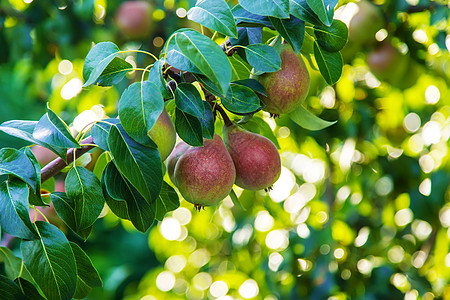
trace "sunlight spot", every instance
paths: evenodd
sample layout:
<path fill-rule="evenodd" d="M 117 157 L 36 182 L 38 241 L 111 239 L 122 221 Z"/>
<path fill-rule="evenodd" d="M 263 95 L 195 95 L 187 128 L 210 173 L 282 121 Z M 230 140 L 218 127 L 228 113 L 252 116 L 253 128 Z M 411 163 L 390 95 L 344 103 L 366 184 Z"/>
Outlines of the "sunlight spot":
<path fill-rule="evenodd" d="M 205 272 L 201 272 L 196 275 L 195 276 L 193 279 L 193 284 L 196 289 L 201 290 L 205 290 L 209 288 L 212 282 L 212 278 L 211 275 Z"/>
<path fill-rule="evenodd" d="M 325 175 L 325 163 L 322 161 L 318 159 L 311 159 L 310 163 L 303 173 L 303 179 L 307 182 L 311 183 L 315 183 L 323 179 Z"/>
<path fill-rule="evenodd" d="M 295 178 L 294 174 L 284 167 L 282 167 L 281 173 L 279 179 L 277 180 L 273 186 L 273 188 L 269 193 L 269 195 L 273 201 L 277 203 L 281 202 L 287 198 L 288 198 L 291 193 L 291 191 L 295 184 Z"/>
<path fill-rule="evenodd" d="M 436 43 L 432 43 L 428 48 L 428 50 L 427 48 L 429 54 L 431 55 L 435 55 L 439 53 L 440 49 L 438 45 Z"/>
<path fill-rule="evenodd" d="M 416 134 L 412 136 L 411 137 L 408 141 L 408 146 L 412 152 L 417 153 L 421 152 L 424 146 L 424 141 L 421 134 Z"/>
<path fill-rule="evenodd" d="M 415 220 L 412 224 L 412 230 L 413 232 L 419 240 L 425 240 L 430 235 L 432 231 L 432 227 L 431 226 L 428 222 L 421 220 Z"/>
<path fill-rule="evenodd" d="M 357 262 L 357 268 L 360 273 L 366 275 L 370 274 L 372 270 L 373 266 L 373 265 L 369 260 L 365 259 L 362 259 Z"/>
<path fill-rule="evenodd" d="M 378 195 L 382 196 L 386 196 L 387 195 L 392 191 L 393 187 L 393 182 L 391 178 L 387 176 L 384 176 L 377 180 L 377 181 L 375 184 L 375 191 Z"/>
<path fill-rule="evenodd" d="M 269 254 L 269 260 L 268 264 L 271 271 L 272 270 L 273 272 L 277 272 L 279 267 L 283 261 L 284 259 L 282 255 L 277 252 L 276 252 Z"/>
<path fill-rule="evenodd" d="M 175 278 L 176 279 L 173 273 L 169 271 L 163 271 L 157 276 L 156 280 L 156 284 L 158 289 L 164 292 L 170 291 L 174 286 L 175 282 Z"/>
<path fill-rule="evenodd" d="M 300 259 L 297 259 L 298 262 L 301 270 L 303 271 L 307 271 L 311 270 L 312 266 L 313 266 L 311 261 L 299 258 Z"/>
<path fill-rule="evenodd" d="M 335 250 L 333 254 L 336 259 L 341 259 L 343 258 L 345 253 L 343 249 L 342 248 L 339 248 L 335 249 Z"/>
<path fill-rule="evenodd" d="M 190 256 L 188 260 L 191 265 L 195 267 L 199 268 L 203 266 L 210 261 L 210 254 L 208 250 L 203 248 L 202 248 L 193 252 Z"/>
<path fill-rule="evenodd" d="M 354 155 L 355 147 L 356 144 L 354 139 L 348 138 L 345 142 L 340 155 L 339 162 L 340 168 L 341 168 L 343 172 L 347 172 L 350 168 L 351 167 L 352 159 Z"/>
<path fill-rule="evenodd" d="M 432 157 L 429 155 L 428 154 L 421 156 L 419 159 L 419 164 L 424 173 L 431 173 L 434 168 L 434 161 Z"/>
<path fill-rule="evenodd" d="M 175 273 L 179 273 L 182 269 L 183 270 L 186 265 L 187 262 L 185 257 L 182 255 L 175 255 L 168 258 L 165 263 L 165 267 L 169 270 Z"/>
<path fill-rule="evenodd" d="M 413 39 L 419 43 L 426 43 L 428 41 L 428 37 L 425 31 L 421 29 L 416 29 L 412 34 Z"/>
<path fill-rule="evenodd" d="M 399 289 L 403 289 L 407 287 L 408 286 L 408 282 L 407 277 L 403 274 L 397 273 L 393 275 L 392 274 L 391 280 L 392 284 Z"/>
<path fill-rule="evenodd" d="M 317 220 L 320 223 L 324 223 L 328 220 L 328 216 L 326 212 L 325 211 L 321 211 L 316 214 Z"/>
<path fill-rule="evenodd" d="M 441 126 L 438 122 L 434 121 L 429 121 L 423 126 L 422 133 L 422 137 L 425 144 L 426 145 L 436 144 L 440 141 L 441 135 Z"/>
<path fill-rule="evenodd" d="M 447 207 L 444 207 L 440 210 L 439 217 L 441 223 L 443 227 L 450 227 L 450 206 L 445 206 Z"/>
<path fill-rule="evenodd" d="M 425 252 L 421 250 L 416 252 L 411 256 L 411 262 L 414 267 L 418 269 L 422 267 L 426 260 L 427 256 L 426 252 Z"/>
<path fill-rule="evenodd" d="M 306 167 L 309 166 L 310 160 L 312 160 L 308 157 L 302 154 L 299 154 L 295 156 L 290 167 L 294 173 L 298 176 L 301 176 L 303 173 Z"/>
<path fill-rule="evenodd" d="M 369 88 L 377 88 L 381 83 L 371 72 L 367 72 L 364 77 L 366 84 Z"/>
<path fill-rule="evenodd" d="M 213 297 L 221 297 L 226 295 L 229 289 L 227 283 L 223 281 L 216 281 L 212 283 L 210 287 L 210 292 Z"/>
<path fill-rule="evenodd" d="M 298 225 L 296 230 L 299 237 L 303 238 L 304 239 L 308 238 L 310 234 L 310 231 L 308 227 L 305 223 L 302 223 Z"/>
<path fill-rule="evenodd" d="M 67 75 L 70 74 L 73 70 L 73 66 L 71 62 L 72 61 L 67 60 L 63 60 L 59 63 L 58 67 L 58 71 L 63 75 Z"/>
<path fill-rule="evenodd" d="M 398 226 L 404 226 L 412 222 L 413 218 L 413 213 L 411 209 L 407 208 L 400 210 L 395 214 L 394 218 L 397 225 Z"/>
<path fill-rule="evenodd" d="M 440 93 L 439 89 L 435 86 L 433 85 L 429 85 L 425 92 L 425 98 L 427 103 L 430 104 L 435 104 L 439 101 L 440 97 Z"/>
<path fill-rule="evenodd" d="M 256 230 L 261 232 L 265 232 L 269 230 L 273 227 L 274 221 L 273 217 L 266 211 L 259 211 L 255 219 L 255 228 Z"/>
<path fill-rule="evenodd" d="M 259 292 L 259 289 L 257 284 L 255 280 L 251 279 L 247 279 L 239 288 L 239 293 L 243 298 L 248 299 L 253 298 L 257 296 Z"/>
<path fill-rule="evenodd" d="M 389 260 L 393 263 L 399 263 L 403 260 L 405 253 L 404 249 L 400 246 L 396 245 L 397 246 L 393 246 L 390 250 L 389 248 L 387 255 Z"/>
<path fill-rule="evenodd" d="M 185 18 L 187 14 L 186 10 L 183 8 L 178 8 L 176 11 L 176 15 L 180 18 Z"/>
<path fill-rule="evenodd" d="M 170 241 L 172 241 L 176 240 L 180 237 L 181 233 L 181 228 L 180 224 L 178 220 L 172 217 L 167 217 L 162 221 L 159 228 L 160 232 L 164 238 Z"/>
<path fill-rule="evenodd" d="M 66 100 L 69 100 L 76 96 L 81 92 L 83 83 L 79 78 L 73 78 L 65 84 L 62 88 L 60 93 L 62 98 Z"/>
<path fill-rule="evenodd" d="M 267 234 L 265 241 L 267 247 L 274 250 L 281 251 L 287 248 L 289 244 L 288 233 L 286 230 L 273 230 Z"/>
<path fill-rule="evenodd" d="M 432 184 L 431 180 L 428 178 L 427 178 L 423 180 L 419 186 L 419 191 L 421 194 L 425 196 L 429 196 L 431 194 Z"/>
<path fill-rule="evenodd" d="M 419 294 L 417 290 L 414 289 L 409 291 L 405 294 L 404 300 L 416 300 L 418 298 Z"/>
<path fill-rule="evenodd" d="M 173 217 L 177 219 L 180 225 L 185 225 L 189 223 L 191 219 L 192 216 L 190 211 L 187 209 L 183 207 L 180 207 L 173 212 Z"/>
<path fill-rule="evenodd" d="M 383 41 L 388 35 L 388 31 L 384 28 L 383 28 L 379 30 L 375 35 L 376 40 L 379 42 Z"/>
<path fill-rule="evenodd" d="M 350 279 L 351 275 L 351 271 L 348 269 L 344 269 L 341 273 L 341 277 L 343 280 L 347 280 Z"/>
<path fill-rule="evenodd" d="M 234 245 L 241 246 L 247 245 L 253 233 L 253 228 L 250 224 L 246 224 L 244 227 L 235 231 L 232 237 L 232 241 Z"/>
<path fill-rule="evenodd" d="M 341 203 L 345 201 L 349 196 L 351 192 L 350 187 L 346 185 L 342 187 L 337 191 L 336 195 L 337 201 Z"/>
<path fill-rule="evenodd" d="M 354 243 L 356 247 L 360 247 L 364 245 L 367 242 L 370 231 L 369 227 L 365 226 L 360 229 L 358 234 L 356 238 Z"/>
<path fill-rule="evenodd" d="M 321 103 L 323 107 L 330 109 L 334 107 L 336 98 L 335 91 L 331 86 L 327 86 L 327 87 L 323 89 L 319 96 L 320 102 Z"/>
<path fill-rule="evenodd" d="M 417 131 L 420 128 L 421 124 L 421 120 L 419 115 L 415 113 L 408 113 L 410 114 L 406 115 L 403 121 L 404 128 L 405 128 L 408 133 L 413 133 Z"/>

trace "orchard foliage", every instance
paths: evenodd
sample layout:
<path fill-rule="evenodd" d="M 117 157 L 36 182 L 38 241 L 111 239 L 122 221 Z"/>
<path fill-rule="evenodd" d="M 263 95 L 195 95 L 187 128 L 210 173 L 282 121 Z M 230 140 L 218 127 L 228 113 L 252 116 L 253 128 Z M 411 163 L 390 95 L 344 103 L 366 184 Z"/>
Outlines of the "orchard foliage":
<path fill-rule="evenodd" d="M 403 1 L 391 1 L 379 7 L 365 0 L 357 4 L 374 9 L 373 34 L 361 34 L 365 39 L 352 38 L 352 31 L 362 30 L 345 15 L 354 5 L 331 0 L 253 0 L 249 1 L 199 0 L 186 10 L 186 17 L 195 28 L 171 28 L 158 54 L 135 47 L 120 47 L 106 38 L 93 45 L 79 66 L 82 70 L 84 105 L 94 98 L 106 98 L 109 117 L 98 106 L 88 111 L 96 119 L 75 129 L 61 109 L 65 104 L 50 97 L 45 114 L 36 121 L 8 120 L 0 125 L 0 131 L 53 152 L 58 158 L 43 167 L 28 146 L 19 149 L 4 147 L 0 151 L 0 224 L 2 231 L 21 243 L 14 253 L 8 247 L 1 247 L 0 295 L 6 299 L 79 299 L 88 297 L 92 289 L 104 285 L 99 274 L 107 264 L 103 254 L 94 253 L 93 261 L 104 261 L 98 272 L 88 255 L 79 245 L 83 240 L 93 244 L 105 237 L 96 233 L 96 228 L 120 219 L 127 230 L 149 231 L 149 244 L 158 259 L 166 262 L 165 269 L 141 270 L 142 284 L 122 293 L 134 298 L 152 295 L 158 299 L 182 297 L 186 293 L 190 299 L 236 295 L 246 298 L 277 299 L 308 297 L 315 299 L 330 297 L 399 298 L 403 293 L 424 298 L 448 294 L 449 239 L 446 227 L 450 226 L 448 147 L 449 98 L 448 7 L 434 1 L 420 1 L 415 6 Z M 222 133 L 221 124 L 230 125 L 230 118 L 244 129 L 263 135 L 281 151 L 283 165 L 280 178 L 270 193 L 233 188 L 222 205 L 196 213 L 179 195 L 174 186 L 167 158 L 172 129 L 189 146 L 200 147 Z M 269 94 L 257 78 L 279 71 L 282 65 L 281 48 L 289 48 L 306 63 L 311 80 L 307 101 L 290 113 L 274 120 L 262 113 L 265 108 L 261 98 Z M 138 253 L 141 236 L 130 233 L 121 237 L 131 243 L 125 246 L 119 239 L 109 248 L 99 245 L 105 252 L 116 246 L 123 253 Z M 119 15 L 116 21 L 123 38 L 144 38 L 154 30 L 148 22 L 135 33 L 124 27 Z M 68 6 L 80 20 L 93 13 L 99 21 L 102 15 L 98 11 L 82 13 L 88 4 Z M 62 223 L 52 225 L 40 210 L 53 206 Z M 53 177 L 65 172 L 64 192 L 55 190 Z M 46 29 L 38 27 L 34 35 L 44 39 Z M 83 160 L 95 154 L 97 158 L 91 166 Z M 152 6 L 146 4 L 144 16 L 149 19 Z M 165 122 L 160 119 L 167 111 L 170 116 Z M 6 53 L 18 61 L 17 53 Z M 9 40 L 0 31 L 0 40 Z M 66 19 L 60 19 L 61 24 L 71 24 Z M 131 274 L 125 267 L 119 273 Z M 428 121 L 421 129 L 421 118 Z M 110 272 L 108 282 L 116 280 Z M 30 221 L 30 206 L 35 215 Z M 36 221 L 41 213 L 45 221 Z"/>

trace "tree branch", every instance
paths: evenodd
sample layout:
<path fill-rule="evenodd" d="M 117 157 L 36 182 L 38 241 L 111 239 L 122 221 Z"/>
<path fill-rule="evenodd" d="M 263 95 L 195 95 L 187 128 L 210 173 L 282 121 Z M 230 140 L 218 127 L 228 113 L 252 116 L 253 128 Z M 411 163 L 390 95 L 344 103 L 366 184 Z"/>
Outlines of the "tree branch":
<path fill-rule="evenodd" d="M 80 149 L 81 148 L 72 148 L 67 151 L 67 163 L 61 158 L 57 158 L 42 168 L 41 173 L 41 182 L 44 182 L 57 174 L 69 164 L 73 162 L 74 154 L 75 149 L 76 151 L 76 157 L 79 157 L 95 147 L 90 145 L 88 146 L 84 146 Z M 82 144 L 93 144 L 93 137 L 88 137 L 80 142 Z"/>

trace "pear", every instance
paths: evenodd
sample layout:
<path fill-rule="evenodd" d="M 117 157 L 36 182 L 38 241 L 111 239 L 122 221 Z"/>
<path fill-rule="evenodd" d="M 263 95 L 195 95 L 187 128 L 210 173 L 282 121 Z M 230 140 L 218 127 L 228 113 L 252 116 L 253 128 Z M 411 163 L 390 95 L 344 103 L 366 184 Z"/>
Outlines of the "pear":
<path fill-rule="evenodd" d="M 175 145 L 176 141 L 176 133 L 174 125 L 170 117 L 165 108 L 164 108 L 162 112 L 151 129 L 149 131 L 147 134 L 156 144 L 160 153 L 161 159 L 163 161 L 167 160 L 166 159 L 172 151 Z"/>
<path fill-rule="evenodd" d="M 175 181 L 174 174 L 175 166 L 180 157 L 190 148 L 193 147 L 181 140 L 177 142 L 172 152 L 169 156 L 167 160 L 167 172 L 169 177 L 176 187 L 176 185 L 177 185 Z"/>
<path fill-rule="evenodd" d="M 252 133 L 241 128 L 234 124 L 229 125 L 225 125 L 223 129 L 224 141 L 227 148 L 233 160 L 236 170 L 236 179 L 235 184 L 244 189 L 251 190 L 270 189 L 279 177 L 281 172 L 281 160 L 276 146 L 267 138 L 258 134 Z"/>
<path fill-rule="evenodd" d="M 277 115 L 294 111 L 305 99 L 308 93 L 310 84 L 310 79 L 308 71 L 304 62 L 300 54 L 296 55 L 289 44 L 282 44 L 280 47 L 281 69 L 275 72 L 266 73 L 253 77 L 256 79 L 264 86 L 267 96 L 260 95 L 260 99 L 266 107 L 262 108 L 273 115 Z"/>
<path fill-rule="evenodd" d="M 206 206 L 216 205 L 230 193 L 236 177 L 236 173 L 233 161 L 222 140 L 216 133 L 212 141 L 205 138 L 203 147 L 190 147 L 181 155 L 175 165 L 174 174 L 175 184 L 184 198 L 189 202 L 194 204 L 197 209 Z"/>

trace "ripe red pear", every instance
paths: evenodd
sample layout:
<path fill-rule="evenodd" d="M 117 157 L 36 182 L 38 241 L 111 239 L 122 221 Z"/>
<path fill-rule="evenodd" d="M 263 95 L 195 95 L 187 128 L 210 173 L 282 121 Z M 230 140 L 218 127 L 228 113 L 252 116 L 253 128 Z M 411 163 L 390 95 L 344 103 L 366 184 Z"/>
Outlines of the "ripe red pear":
<path fill-rule="evenodd" d="M 275 115 L 287 113 L 294 111 L 305 99 L 308 93 L 310 84 L 310 79 L 308 71 L 304 62 L 300 54 L 296 55 L 289 44 L 282 44 L 280 49 L 281 65 L 281 69 L 275 72 L 265 73 L 255 77 L 264 87 L 266 91 L 267 97 L 262 95 L 259 97 L 265 106 L 263 110 Z"/>
<path fill-rule="evenodd" d="M 181 155 L 175 165 L 174 174 L 175 184 L 184 198 L 189 202 L 194 204 L 197 209 L 204 206 L 216 205 L 230 193 L 236 177 L 236 173 L 233 161 L 224 144 L 221 138 L 215 134 L 213 140 L 205 139 L 203 147 L 190 147 Z"/>
<path fill-rule="evenodd" d="M 174 148 L 176 141 L 176 133 L 175 128 L 171 119 L 165 108 L 164 108 L 162 112 L 151 129 L 149 130 L 148 135 L 156 144 L 160 153 L 161 159 L 163 161 L 168 157 Z"/>
<path fill-rule="evenodd" d="M 118 9 L 116 14 L 115 21 L 122 35 L 129 39 L 137 39 L 144 38 L 148 37 L 151 33 L 153 29 L 153 25 L 152 16 L 153 8 L 150 2 L 137 0 L 139 1 L 126 1 L 121 4 Z"/>
<path fill-rule="evenodd" d="M 276 146 L 267 138 L 258 134 L 252 133 L 241 128 L 233 124 L 231 125 L 225 125 L 223 129 L 224 141 L 227 148 L 233 160 L 236 170 L 236 179 L 235 184 L 242 188 L 249 190 L 257 190 L 270 188 L 276 182 L 280 175 L 281 171 L 281 160 Z"/>
<path fill-rule="evenodd" d="M 174 184 L 177 185 L 175 181 L 174 174 L 175 166 L 180 157 L 190 148 L 193 147 L 181 140 L 177 142 L 172 152 L 169 156 L 167 160 L 167 172 L 169 177 Z"/>

